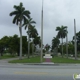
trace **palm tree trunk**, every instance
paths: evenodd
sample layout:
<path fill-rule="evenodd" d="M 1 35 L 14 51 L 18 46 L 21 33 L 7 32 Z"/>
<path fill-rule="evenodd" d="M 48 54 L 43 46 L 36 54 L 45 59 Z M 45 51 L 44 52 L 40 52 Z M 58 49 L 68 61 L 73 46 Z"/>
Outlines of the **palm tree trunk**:
<path fill-rule="evenodd" d="M 63 37 L 62 39 L 62 58 L 63 56 Z"/>
<path fill-rule="evenodd" d="M 30 51 L 30 43 L 29 36 L 29 32 L 28 34 L 28 57 L 29 59 Z M 29 27 L 28 30 L 29 31 Z"/>
<path fill-rule="evenodd" d="M 18 59 L 22 59 L 22 30 L 21 21 L 20 23 L 19 29 L 20 33 L 20 58 Z"/>

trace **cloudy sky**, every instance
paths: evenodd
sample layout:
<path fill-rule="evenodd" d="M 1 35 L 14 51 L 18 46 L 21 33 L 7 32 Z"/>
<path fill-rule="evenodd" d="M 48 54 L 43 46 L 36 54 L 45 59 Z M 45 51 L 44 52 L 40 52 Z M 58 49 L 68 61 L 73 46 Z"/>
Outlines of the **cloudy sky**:
<path fill-rule="evenodd" d="M 44 33 L 43 37 L 44 35 L 43 43 L 45 44 L 49 43 L 47 44 L 51 44 L 51 42 L 52 38 L 56 36 L 57 32 L 55 30 L 57 26 L 62 26 L 60 25 L 68 26 L 68 39 L 71 40 L 72 40 L 72 38 L 74 34 L 74 17 L 76 20 L 76 31 L 77 33 L 80 29 L 80 0 L 44 0 Z M 0 0 L 0 38 L 1 38 L 6 35 L 9 36 L 13 36 L 11 35 L 18 34 L 19 36 L 19 29 L 17 25 L 13 24 L 12 25 L 12 21 L 13 17 L 11 17 L 10 18 L 9 13 L 14 10 L 13 6 L 15 5 L 19 5 L 20 2 L 23 2 L 23 4 L 26 9 L 26 10 L 30 10 L 31 14 L 31 17 L 34 18 L 32 19 L 36 21 L 36 27 L 38 31 L 39 35 L 41 35 L 41 7 L 42 3 L 41 2 L 43 1 L 39 0 Z M 23 35 L 26 35 L 26 32 L 23 27 Z"/>

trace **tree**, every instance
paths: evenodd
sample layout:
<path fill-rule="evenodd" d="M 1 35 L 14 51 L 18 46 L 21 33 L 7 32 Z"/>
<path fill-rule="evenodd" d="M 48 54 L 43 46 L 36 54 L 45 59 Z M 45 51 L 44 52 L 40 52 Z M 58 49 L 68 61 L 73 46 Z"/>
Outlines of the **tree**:
<path fill-rule="evenodd" d="M 2 57 L 3 55 L 4 50 L 5 52 L 5 48 L 6 49 L 10 46 L 8 45 L 9 43 L 9 37 L 7 36 L 3 36 L 5 37 L 1 38 L 0 43 L 0 52 Z"/>
<path fill-rule="evenodd" d="M 80 51 L 80 31 L 76 33 L 77 41 L 77 50 Z"/>
<path fill-rule="evenodd" d="M 0 42 L 0 56 L 3 56 L 3 52 L 5 48 L 5 44 L 1 39 Z"/>
<path fill-rule="evenodd" d="M 23 55 L 27 55 L 26 54 L 28 51 L 28 47 L 27 36 L 22 36 L 23 45 L 22 46 Z"/>
<path fill-rule="evenodd" d="M 77 50 L 79 54 L 80 52 L 80 31 L 76 33 L 76 38 L 77 40 L 76 39 L 77 43 Z M 74 43 L 74 35 L 73 37 L 73 45 Z M 76 60 L 76 55 L 75 58 Z M 78 54 L 77 55 L 78 57 Z"/>
<path fill-rule="evenodd" d="M 74 44 L 70 41 L 68 44 L 68 48 L 69 54 L 71 54 L 75 55 L 74 50 Z"/>
<path fill-rule="evenodd" d="M 56 31 L 58 31 L 57 37 L 62 39 L 62 58 L 63 56 L 63 38 L 67 37 L 66 36 L 67 31 L 66 30 L 67 26 L 63 26 L 63 25 L 60 27 L 56 27 Z"/>
<path fill-rule="evenodd" d="M 60 42 L 60 41 L 58 37 L 53 37 L 52 42 L 52 51 L 56 49 L 58 52 L 58 46 Z"/>
<path fill-rule="evenodd" d="M 38 33 L 35 27 L 36 26 L 30 26 L 29 33 L 30 38 L 32 38 L 32 54 L 33 56 L 34 48 L 34 40 L 33 42 L 34 38 L 36 38 L 38 35 Z"/>
<path fill-rule="evenodd" d="M 19 24 L 20 37 L 20 59 L 22 59 L 22 23 L 24 23 L 27 19 L 28 18 L 30 17 L 30 13 L 27 9 L 26 11 L 24 7 L 23 8 L 23 3 L 21 3 L 17 6 L 18 5 L 14 5 L 14 7 L 15 11 L 11 12 L 10 15 L 11 16 L 13 16 L 14 14 L 13 23 L 14 25 L 16 22 L 17 26 Z"/>
<path fill-rule="evenodd" d="M 20 43 L 19 44 L 19 39 L 18 35 L 15 34 L 15 35 L 9 37 L 9 52 L 13 55 L 17 53 L 17 56 L 19 56 L 19 49 L 20 51 L 19 47 Z"/>
<path fill-rule="evenodd" d="M 41 46 L 41 41 L 40 36 L 37 36 L 37 37 L 33 39 L 33 41 L 35 45 L 35 51 L 39 50 L 37 51 L 40 52 L 40 49 L 39 49 Z M 37 48 L 37 46 L 38 46 L 38 47 Z"/>
<path fill-rule="evenodd" d="M 33 41 L 35 45 L 39 45 L 40 48 L 41 44 L 41 41 L 40 36 L 37 36 L 37 37 L 33 39 Z"/>
<path fill-rule="evenodd" d="M 53 37 L 52 42 L 52 50 L 57 47 L 58 47 L 58 46 L 60 42 L 59 38 L 57 37 Z"/>
<path fill-rule="evenodd" d="M 47 51 L 47 54 L 50 48 L 50 45 L 48 44 L 46 44 L 45 46 L 45 50 Z"/>
<path fill-rule="evenodd" d="M 28 35 L 28 57 L 29 59 L 30 47 L 30 35 L 29 31 L 30 33 L 30 28 L 33 26 L 31 25 L 37 23 L 31 19 L 33 18 L 28 18 L 23 25 L 24 27 L 25 25 L 25 31 L 27 27 L 28 29 L 27 33 Z"/>

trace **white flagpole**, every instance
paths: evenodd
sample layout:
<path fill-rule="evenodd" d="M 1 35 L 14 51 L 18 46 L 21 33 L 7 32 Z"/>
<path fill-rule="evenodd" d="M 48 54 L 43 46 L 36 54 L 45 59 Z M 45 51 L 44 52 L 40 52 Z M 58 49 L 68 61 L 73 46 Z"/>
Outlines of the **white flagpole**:
<path fill-rule="evenodd" d="M 42 0 L 42 4 L 41 17 L 41 62 L 42 62 L 43 50 L 43 0 Z"/>
<path fill-rule="evenodd" d="M 66 32 L 67 30 L 66 35 L 66 49 L 67 59 L 68 57 L 68 32 L 66 27 Z"/>
<path fill-rule="evenodd" d="M 74 18 L 74 37 L 75 41 L 74 45 L 75 49 L 75 59 L 77 59 L 77 46 L 76 35 L 76 22 Z"/>

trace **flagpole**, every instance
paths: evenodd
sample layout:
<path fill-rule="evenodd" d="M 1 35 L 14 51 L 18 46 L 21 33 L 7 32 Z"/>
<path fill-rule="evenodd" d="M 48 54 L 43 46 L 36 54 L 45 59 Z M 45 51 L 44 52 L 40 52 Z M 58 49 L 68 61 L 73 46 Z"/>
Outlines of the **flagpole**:
<path fill-rule="evenodd" d="M 68 57 L 68 32 L 66 27 L 66 49 L 67 59 Z"/>
<path fill-rule="evenodd" d="M 75 51 L 75 59 L 77 59 L 77 47 L 76 36 L 76 22 L 74 18 L 74 33 L 75 45 L 74 43 Z"/>
<path fill-rule="evenodd" d="M 42 0 L 42 4 L 41 17 L 41 61 L 42 63 L 43 51 L 43 0 Z"/>

